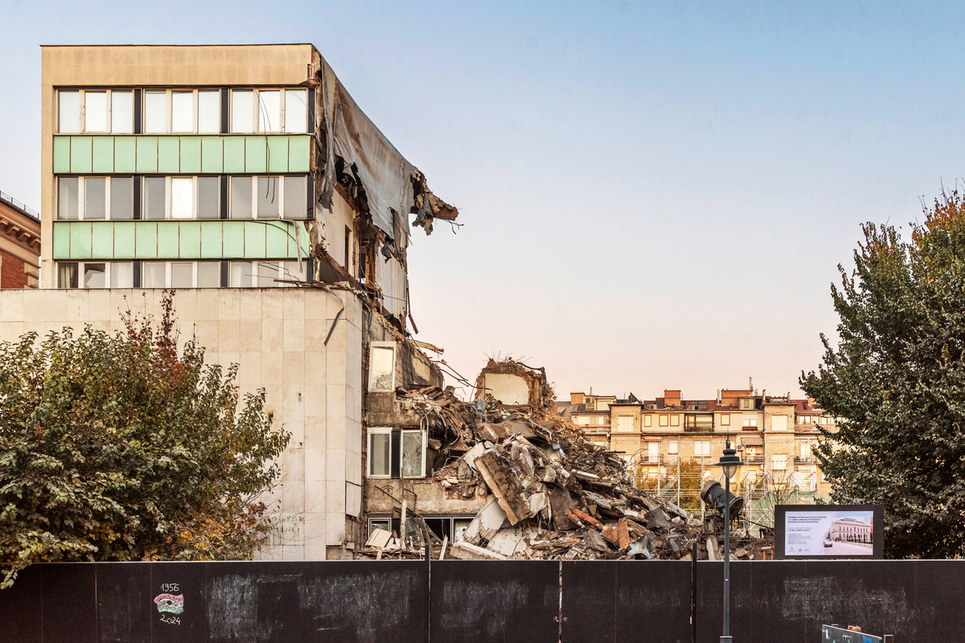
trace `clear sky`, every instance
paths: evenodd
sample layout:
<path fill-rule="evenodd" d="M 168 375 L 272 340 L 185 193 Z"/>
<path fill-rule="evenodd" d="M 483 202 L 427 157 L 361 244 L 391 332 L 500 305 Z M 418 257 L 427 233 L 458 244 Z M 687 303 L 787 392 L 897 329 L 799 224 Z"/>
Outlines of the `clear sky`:
<path fill-rule="evenodd" d="M 965 176 L 965 129 L 962 118 L 965 53 L 958 26 L 965 23 L 965 5 L 957 3 L 752 2 L 345 2 L 28 2 L 6 0 L 0 8 L 0 189 L 38 208 L 40 188 L 40 44 L 311 42 L 316 45 L 363 109 L 405 156 L 425 173 L 434 192 L 462 210 L 456 235 L 442 222 L 429 239 L 417 228 L 409 253 L 413 313 L 421 339 L 445 348 L 445 361 L 472 381 L 488 356 L 512 356 L 545 368 L 560 397 L 577 390 L 652 398 L 667 388 L 681 388 L 685 398 L 712 397 L 718 388 L 743 388 L 751 375 L 756 389 L 799 395 L 797 376 L 820 363 L 819 332 L 833 334 L 836 324 L 829 293 L 839 262 L 849 264 L 864 221 L 904 224 L 921 217 L 921 204 Z"/>

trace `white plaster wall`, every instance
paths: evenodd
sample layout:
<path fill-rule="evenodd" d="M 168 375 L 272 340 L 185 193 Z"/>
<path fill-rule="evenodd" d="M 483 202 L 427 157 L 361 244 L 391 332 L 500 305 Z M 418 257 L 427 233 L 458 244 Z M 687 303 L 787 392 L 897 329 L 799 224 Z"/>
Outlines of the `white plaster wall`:
<path fill-rule="evenodd" d="M 239 364 L 238 384 L 242 394 L 266 388 L 266 409 L 274 414 L 274 426 L 291 431 L 290 444 L 282 456 L 282 476 L 269 501 L 280 529 L 260 558 L 290 560 L 325 559 L 327 545 L 340 545 L 345 537 L 346 489 L 361 484 L 362 465 L 361 305 L 353 294 L 313 288 L 177 290 L 174 302 L 182 342 L 193 335 L 205 351 L 206 363 Z M 119 314 L 127 309 L 138 316 L 161 317 L 161 290 L 4 290 L 0 292 L 0 339 L 11 341 L 30 330 L 42 335 L 65 326 L 80 328 L 87 324 L 107 332 L 124 328 Z M 323 344 L 336 315 L 344 307 L 327 347 Z"/>
<path fill-rule="evenodd" d="M 485 384 L 487 391 L 497 400 L 504 404 L 513 405 L 524 405 L 529 403 L 529 388 L 527 382 L 522 378 L 516 375 L 510 374 L 488 373 L 485 376 Z"/>

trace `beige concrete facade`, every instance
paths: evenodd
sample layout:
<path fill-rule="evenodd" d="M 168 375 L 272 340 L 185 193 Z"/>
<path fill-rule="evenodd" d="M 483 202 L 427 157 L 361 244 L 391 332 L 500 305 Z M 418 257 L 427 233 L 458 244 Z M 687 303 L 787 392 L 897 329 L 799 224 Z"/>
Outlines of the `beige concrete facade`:
<path fill-rule="evenodd" d="M 351 293 L 333 293 L 319 289 L 177 290 L 174 302 L 178 328 L 182 342 L 192 336 L 205 350 L 206 363 L 239 364 L 237 383 L 243 393 L 266 389 L 266 410 L 273 414 L 273 426 L 291 433 L 290 443 L 282 456 L 282 477 L 267 504 L 278 514 L 280 527 L 263 557 L 273 559 L 326 559 L 328 547 L 339 547 L 353 536 L 345 516 L 359 517 L 362 479 L 362 308 Z M 46 333 L 66 326 L 78 329 L 88 326 L 110 332 L 123 329 L 122 312 L 159 318 L 162 290 L 7 290 L 0 293 L 0 339 L 13 342 L 25 332 Z M 327 347 L 323 343 L 339 310 L 343 310 Z"/>

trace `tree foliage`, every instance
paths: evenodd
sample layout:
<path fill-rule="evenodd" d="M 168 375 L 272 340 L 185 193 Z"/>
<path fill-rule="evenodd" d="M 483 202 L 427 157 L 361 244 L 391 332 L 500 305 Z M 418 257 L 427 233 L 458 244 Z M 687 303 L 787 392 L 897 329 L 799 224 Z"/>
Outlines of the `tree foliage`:
<path fill-rule="evenodd" d="M 818 371 L 802 374 L 801 385 L 826 411 L 838 417 L 838 432 L 826 432 L 816 452 L 824 472 L 833 485 L 832 501 L 847 503 L 881 503 L 885 508 L 885 548 L 889 557 L 948 557 L 965 555 L 965 279 L 965 198 L 953 191 L 926 210 L 924 223 L 911 225 L 910 240 L 904 241 L 894 226 L 865 224 L 864 239 L 855 252 L 853 274 L 840 267 L 842 282 L 840 289 L 832 286 L 833 305 L 840 318 L 836 348 L 822 335 L 826 354 Z"/>
<path fill-rule="evenodd" d="M 88 327 L 76 334 L 68 328 L 48 334 L 40 343 L 32 332 L 16 342 L 0 342 L 0 563 L 5 573 L 3 587 L 12 584 L 17 572 L 32 562 L 66 560 L 227 559 L 248 558 L 267 536 L 265 505 L 256 501 L 279 473 L 275 460 L 288 442 L 288 435 L 271 429 L 263 391 L 245 395 L 239 409 L 239 390 L 234 383 L 237 366 L 204 365 L 203 350 L 189 340 L 179 352 L 173 319 L 172 294 L 165 293 L 163 318 L 157 330 L 146 320 L 125 316 L 125 331 L 111 334 Z"/>

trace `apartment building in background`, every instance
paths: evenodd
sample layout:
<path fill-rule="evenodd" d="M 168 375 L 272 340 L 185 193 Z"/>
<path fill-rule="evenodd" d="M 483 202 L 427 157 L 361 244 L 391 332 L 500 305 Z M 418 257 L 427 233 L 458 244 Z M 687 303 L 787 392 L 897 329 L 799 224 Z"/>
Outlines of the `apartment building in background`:
<path fill-rule="evenodd" d="M 8 194 L 0 192 L 0 258 L 0 288 L 37 288 L 39 283 L 40 255 L 40 218 L 39 214 Z"/>
<path fill-rule="evenodd" d="M 158 316 L 163 291 L 171 288 L 181 337 L 194 337 L 210 362 L 239 365 L 238 381 L 242 394 L 264 388 L 274 423 L 293 435 L 281 461 L 282 476 L 269 501 L 278 527 L 263 558 L 290 559 L 348 558 L 364 538 L 366 433 L 362 411 L 369 391 L 442 384 L 442 374 L 411 335 L 407 257 L 411 223 L 430 233 L 435 219 L 454 219 L 458 212 L 431 193 L 421 172 L 401 155 L 357 105 L 315 47 L 309 44 L 218 46 L 42 46 L 42 184 L 39 290 L 0 293 L 0 337 L 10 341 L 25 332 L 89 325 L 109 331 L 121 328 L 121 312 Z M 424 447 L 425 433 L 407 435 L 407 444 Z"/>
<path fill-rule="evenodd" d="M 714 399 L 686 399 L 680 390 L 666 389 L 662 396 L 644 401 L 631 395 L 626 399 L 575 392 L 571 394 L 570 402 L 562 411 L 593 441 L 624 455 L 637 477 L 671 478 L 677 462 L 695 461 L 702 469 L 705 480 L 720 474 L 710 466 L 719 460 L 728 439 L 743 461 L 738 479 L 746 483 L 827 498 L 831 490 L 824 479 L 812 450 L 820 435 L 818 427 L 833 428 L 835 420 L 808 400 L 756 391 L 750 381 L 747 389 L 720 389 Z"/>

